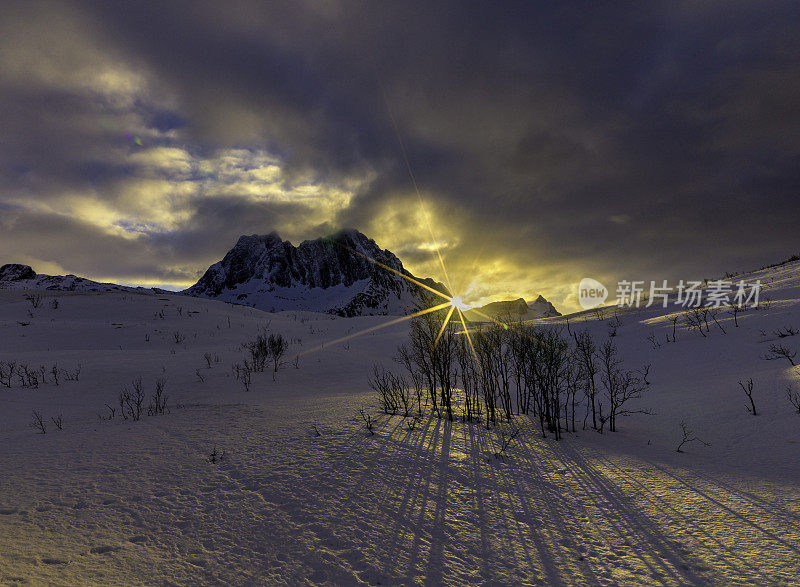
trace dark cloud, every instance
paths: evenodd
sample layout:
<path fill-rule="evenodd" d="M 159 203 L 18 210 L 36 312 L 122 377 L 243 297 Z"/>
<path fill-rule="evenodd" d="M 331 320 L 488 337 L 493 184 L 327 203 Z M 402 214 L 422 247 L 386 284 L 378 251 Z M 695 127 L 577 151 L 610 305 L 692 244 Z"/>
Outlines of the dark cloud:
<path fill-rule="evenodd" d="M 540 291 L 560 301 L 582 276 L 691 279 L 760 265 L 796 252 L 800 209 L 794 202 L 800 185 L 800 13 L 793 2 L 505 3 L 309 2 L 88 2 L 19 4 L 4 19 L 6 59 L 0 59 L 0 206 L 25 206 L 37 218 L 66 217 L 138 251 L 115 273 L 155 280 L 199 270 L 220 256 L 238 234 L 276 229 L 297 240 L 343 225 L 358 227 L 400 253 L 417 272 L 437 272 L 399 141 L 429 208 L 451 272 L 477 277 L 471 288 L 482 295 L 531 295 Z M 37 256 L 92 275 L 112 271 L 99 254 L 78 254 L 88 233 L 72 224 L 58 232 L 60 248 Z M 246 153 L 275 157 L 281 173 L 262 182 Z M 16 236 L 0 246 L 3 257 L 31 254 Z M 319 187 L 319 197 L 302 200 L 302 185 Z M 237 177 L 218 182 L 229 164 Z"/>

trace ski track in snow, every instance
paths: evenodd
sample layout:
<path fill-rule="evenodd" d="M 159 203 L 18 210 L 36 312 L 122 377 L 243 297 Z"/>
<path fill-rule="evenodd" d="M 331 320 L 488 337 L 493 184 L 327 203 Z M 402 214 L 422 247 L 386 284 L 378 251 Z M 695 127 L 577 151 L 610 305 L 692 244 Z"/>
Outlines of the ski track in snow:
<path fill-rule="evenodd" d="M 793 376 L 787 365 L 759 360 L 763 345 L 757 333 L 793 323 L 800 282 L 796 265 L 771 271 L 773 309 L 741 316 L 742 328 L 705 340 L 682 329 L 677 344 L 649 350 L 643 341 L 653 328 L 669 329 L 656 311 L 623 316 L 618 340 L 625 356 L 653 361 L 653 385 L 644 398 L 658 415 L 625 418 L 618 433 L 569 432 L 561 442 L 541 438 L 537 424 L 518 417 L 523 433 L 499 459 L 496 435 L 479 425 L 425 417 L 410 431 L 402 417 L 379 415 L 366 382 L 373 361 L 388 364 L 405 330 L 395 327 L 302 355 L 299 369 L 286 364 L 273 384 L 269 373 L 255 374 L 252 392 L 244 392 L 231 375 L 230 365 L 243 357 L 239 346 L 261 326 L 304 340 L 291 348 L 299 352 L 380 322 L 379 318 L 339 319 L 303 312 L 272 315 L 206 300 L 127 293 L 87 294 L 45 292 L 62 300 L 61 309 L 38 308 L 29 319 L 21 291 L 0 291 L 0 359 L 83 367 L 81 380 L 32 389 L 0 388 L 0 583 L 95 584 L 503 584 L 792 585 L 800 578 L 800 473 L 795 454 L 800 418 L 787 409 L 782 385 Z M 171 413 L 134 422 L 96 418 L 132 378 L 141 374 L 147 387 L 161 373 L 167 377 Z M 744 411 L 734 383 L 748 373 L 758 380 L 763 414 L 755 419 Z M 712 446 L 687 445 L 685 454 L 675 454 L 676 418 L 691 415 L 699 435 L 713 440 Z M 51 416 L 64 411 L 65 428 L 38 435 L 27 426 L 34 407 Z M 375 416 L 375 435 L 368 434 L 357 410 L 368 406 Z M 208 369 L 201 356 L 216 351 L 221 361 Z M 187 341 L 175 344 L 171 333 L 181 329 Z M 168 318 L 153 318 L 164 307 Z M 208 461 L 215 447 L 220 458 Z"/>

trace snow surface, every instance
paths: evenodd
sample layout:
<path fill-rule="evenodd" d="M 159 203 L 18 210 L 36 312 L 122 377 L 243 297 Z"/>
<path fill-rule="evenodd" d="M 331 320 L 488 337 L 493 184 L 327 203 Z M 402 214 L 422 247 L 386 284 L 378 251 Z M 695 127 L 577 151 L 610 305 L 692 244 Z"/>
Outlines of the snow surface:
<path fill-rule="evenodd" d="M 498 459 L 498 436 L 479 425 L 425 418 L 411 431 L 402 418 L 381 415 L 366 380 L 375 361 L 388 366 L 407 329 L 402 322 L 343 342 L 336 339 L 388 322 L 386 317 L 339 318 L 308 312 L 269 313 L 216 301 L 141 291 L 81 292 L 41 291 L 42 305 L 33 309 L 21 289 L 0 289 L 0 360 L 81 370 L 79 381 L 47 382 L 36 389 L 0 386 L 0 583 L 95 584 L 545 584 L 797 584 L 800 574 L 800 417 L 785 398 L 787 385 L 800 392 L 799 373 L 786 362 L 761 360 L 780 327 L 800 327 L 800 264 L 795 263 L 744 277 L 763 279 L 770 306 L 739 315 L 739 329 L 729 316 L 705 338 L 679 324 L 677 343 L 662 342 L 672 326 L 662 308 L 620 311 L 616 340 L 630 369 L 651 362 L 650 385 L 639 405 L 656 413 L 623 418 L 616 433 L 576 432 L 558 442 L 538 436 L 536 424 L 516 418 L 523 435 Z M 230 366 L 244 357 L 241 345 L 263 326 L 292 340 L 287 362 L 273 382 L 270 373 L 255 373 L 250 393 L 235 380 Z M 135 421 L 107 418 L 122 388 L 140 375 L 149 394 L 157 377 L 165 377 L 170 413 Z M 569 316 L 570 327 L 606 335 L 609 311 L 601 322 L 590 312 Z M 737 380 L 753 377 L 758 416 L 749 415 Z M 711 447 L 692 442 L 676 453 L 682 419 Z M 50 422 L 44 435 L 30 428 L 34 408 Z M 375 418 L 375 435 L 369 435 L 358 412 L 361 407 Z M 797 350 L 800 335 L 778 341 Z M 646 339 L 652 331 L 662 345 L 655 349 Z M 63 415 L 61 432 L 49 419 Z M 209 369 L 202 354 L 217 354 Z M 566 324 L 563 316 L 542 323 Z"/>

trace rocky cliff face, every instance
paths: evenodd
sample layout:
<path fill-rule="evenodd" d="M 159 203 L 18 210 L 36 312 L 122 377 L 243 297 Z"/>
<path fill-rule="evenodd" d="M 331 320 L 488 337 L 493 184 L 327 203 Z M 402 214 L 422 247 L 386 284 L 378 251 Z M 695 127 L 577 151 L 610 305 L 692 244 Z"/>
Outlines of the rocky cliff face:
<path fill-rule="evenodd" d="M 6 264 L 0 267 L 0 281 L 5 281 L 7 282 L 31 279 L 35 278 L 37 275 L 30 266 L 21 264 Z"/>
<path fill-rule="evenodd" d="M 249 305 L 266 311 L 295 310 L 323 311 L 345 316 L 407 313 L 424 301 L 424 289 L 404 279 L 398 273 L 414 278 L 394 254 L 379 247 L 373 240 L 354 230 L 344 230 L 328 237 L 306 241 L 297 246 L 281 239 L 277 234 L 242 236 L 221 261 L 211 266 L 196 284 L 185 291 L 187 295 L 217 299 Z M 446 293 L 444 286 L 433 281 L 413 278 Z"/>

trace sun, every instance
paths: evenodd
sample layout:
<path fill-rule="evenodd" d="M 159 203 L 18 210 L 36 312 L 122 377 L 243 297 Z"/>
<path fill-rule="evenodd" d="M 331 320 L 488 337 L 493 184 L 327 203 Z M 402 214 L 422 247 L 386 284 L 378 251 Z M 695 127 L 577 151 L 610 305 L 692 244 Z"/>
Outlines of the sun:
<path fill-rule="evenodd" d="M 449 302 L 451 306 L 463 312 L 468 310 L 469 306 L 464 302 L 460 296 L 453 296 Z"/>

